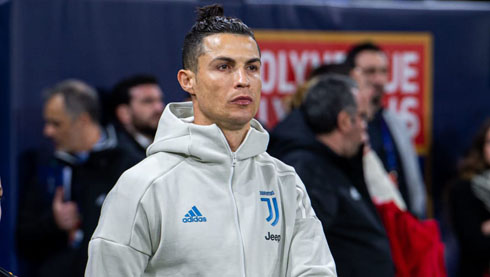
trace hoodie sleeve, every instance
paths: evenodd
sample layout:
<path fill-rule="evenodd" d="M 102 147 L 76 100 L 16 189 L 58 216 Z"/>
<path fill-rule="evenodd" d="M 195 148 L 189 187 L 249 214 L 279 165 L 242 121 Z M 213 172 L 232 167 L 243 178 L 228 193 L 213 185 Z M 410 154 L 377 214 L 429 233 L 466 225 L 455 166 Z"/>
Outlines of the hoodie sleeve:
<path fill-rule="evenodd" d="M 290 246 L 288 265 L 288 272 L 287 276 L 337 276 L 335 264 L 323 231 L 322 224 L 317 218 L 311 206 L 310 200 L 308 196 L 305 188 L 300 178 L 296 175 L 296 180 L 297 184 L 296 189 L 296 218 L 291 245 Z"/>
<path fill-rule="evenodd" d="M 86 269 L 85 276 L 142 276 L 149 258 L 148 255 L 126 245 L 115 242 L 102 238 L 94 238 L 90 241 L 89 248 L 89 258 Z"/>
<path fill-rule="evenodd" d="M 140 199 L 144 194 L 143 190 L 146 186 L 130 186 L 135 183 L 135 178 L 129 174 L 125 173 L 120 179 L 114 188 L 109 194 L 104 203 L 98 225 L 89 244 L 89 256 L 85 276 L 141 276 L 145 270 L 152 252 L 149 226 L 147 214 L 141 204 Z"/>

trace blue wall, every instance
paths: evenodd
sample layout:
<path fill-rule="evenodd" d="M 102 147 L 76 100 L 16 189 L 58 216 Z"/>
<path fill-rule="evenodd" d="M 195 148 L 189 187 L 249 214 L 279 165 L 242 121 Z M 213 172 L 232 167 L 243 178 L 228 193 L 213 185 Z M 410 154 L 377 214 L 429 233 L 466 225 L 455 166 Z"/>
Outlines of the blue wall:
<path fill-rule="evenodd" d="M 12 117 L 10 101 L 11 100 L 10 85 L 10 25 L 10 17 L 11 3 L 8 1 L 0 1 L 0 155 L 1 159 L 0 166 L 0 175 L 4 192 L 4 198 L 2 201 L 2 219 L 0 222 L 0 267 L 11 268 L 16 266 L 13 243 L 13 227 L 15 223 L 17 192 L 14 179 L 14 168 L 15 158 L 12 141 Z"/>

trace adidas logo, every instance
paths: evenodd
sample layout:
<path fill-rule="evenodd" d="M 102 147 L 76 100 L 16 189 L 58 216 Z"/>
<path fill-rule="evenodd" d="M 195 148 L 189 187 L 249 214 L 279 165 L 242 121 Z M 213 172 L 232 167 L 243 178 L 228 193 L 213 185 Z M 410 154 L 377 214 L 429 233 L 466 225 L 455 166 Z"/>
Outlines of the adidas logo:
<path fill-rule="evenodd" d="M 182 220 L 183 223 L 203 222 L 207 222 L 206 217 L 202 216 L 201 212 L 198 210 L 196 206 L 193 206 L 184 217 Z"/>

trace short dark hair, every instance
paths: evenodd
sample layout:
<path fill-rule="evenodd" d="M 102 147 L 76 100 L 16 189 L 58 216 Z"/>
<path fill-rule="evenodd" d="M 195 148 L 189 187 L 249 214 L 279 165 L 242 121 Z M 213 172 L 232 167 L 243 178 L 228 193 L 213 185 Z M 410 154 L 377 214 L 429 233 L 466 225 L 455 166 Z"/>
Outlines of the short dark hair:
<path fill-rule="evenodd" d="M 203 53 L 202 44 L 202 40 L 207 36 L 220 33 L 226 33 L 246 35 L 249 36 L 255 40 L 254 34 L 250 28 L 239 19 L 234 17 L 227 17 L 223 15 L 224 11 L 222 6 L 217 4 L 206 6 L 197 9 L 198 16 L 196 22 L 192 27 L 185 37 L 182 54 L 183 69 L 189 69 L 195 72 L 197 71 L 197 61 L 199 56 Z"/>
<path fill-rule="evenodd" d="M 349 76 L 350 71 L 350 67 L 348 66 L 344 63 L 332 63 L 330 64 L 323 64 L 313 69 L 309 74 L 307 78 L 307 80 L 313 79 L 315 77 L 331 73 L 342 75 Z"/>
<path fill-rule="evenodd" d="M 112 108 L 114 109 L 121 104 L 129 104 L 131 100 L 130 90 L 134 87 L 141 85 L 150 84 L 158 85 L 158 81 L 156 77 L 152 75 L 146 74 L 136 74 L 138 75 L 133 75 L 125 78 L 119 81 L 114 87 L 112 91 Z"/>
<path fill-rule="evenodd" d="M 56 95 L 62 95 L 67 113 L 71 116 L 72 119 L 76 119 L 80 115 L 85 112 L 89 115 L 93 122 L 98 123 L 100 122 L 100 107 L 99 98 L 96 90 L 83 81 L 72 79 L 68 79 L 58 83 L 53 87 L 46 90 L 44 94 L 44 100 L 46 102 Z"/>
<path fill-rule="evenodd" d="M 351 69 L 355 68 L 356 66 L 356 59 L 359 54 L 364 51 L 368 51 L 379 52 L 384 53 L 380 46 L 369 41 L 365 42 L 364 42 L 354 45 L 347 53 L 347 55 L 344 63 Z"/>
<path fill-rule="evenodd" d="M 348 77 L 335 74 L 329 74 L 318 77 L 318 80 L 308 89 L 306 97 L 301 107 L 301 109 L 305 116 L 307 123 L 315 134 L 327 134 L 333 131 L 338 127 L 337 120 L 339 113 L 344 110 L 352 116 L 355 116 L 357 109 L 357 105 L 355 101 L 350 80 Z"/>
<path fill-rule="evenodd" d="M 485 159 L 484 149 L 486 142 L 486 137 L 487 133 L 490 129 L 490 118 L 487 118 L 480 127 L 473 139 L 471 145 L 463 159 L 459 163 L 459 172 L 461 177 L 466 179 L 470 179 L 474 177 L 474 175 L 480 174 L 484 171 L 488 169 L 490 166 Z"/>

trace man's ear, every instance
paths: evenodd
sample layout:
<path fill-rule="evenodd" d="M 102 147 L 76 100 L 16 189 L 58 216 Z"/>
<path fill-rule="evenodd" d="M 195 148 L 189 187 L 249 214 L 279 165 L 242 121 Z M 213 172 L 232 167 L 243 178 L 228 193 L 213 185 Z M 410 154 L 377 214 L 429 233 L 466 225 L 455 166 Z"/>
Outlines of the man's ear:
<path fill-rule="evenodd" d="M 87 125 L 93 122 L 93 121 L 90 116 L 87 112 L 82 112 L 79 116 L 74 119 L 74 124 L 82 124 L 77 126 L 79 127 L 85 126 Z"/>
<path fill-rule="evenodd" d="M 341 111 L 340 111 L 337 117 L 337 125 L 340 132 L 344 132 L 349 131 L 352 126 L 352 119 L 350 115 L 347 111 L 343 110 Z"/>
<path fill-rule="evenodd" d="M 119 105 L 118 105 L 115 111 L 116 116 L 119 121 L 124 125 L 132 124 L 131 123 L 131 114 L 129 106 L 126 104 L 121 104 Z"/>
<path fill-rule="evenodd" d="M 182 69 L 178 71 L 177 77 L 178 81 L 183 90 L 187 92 L 191 95 L 191 97 L 195 95 L 194 89 L 195 83 L 195 73 L 190 70 L 186 69 Z"/>

